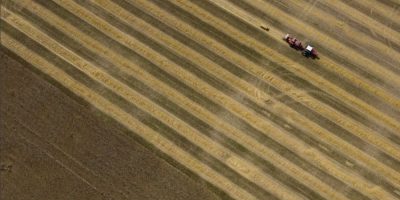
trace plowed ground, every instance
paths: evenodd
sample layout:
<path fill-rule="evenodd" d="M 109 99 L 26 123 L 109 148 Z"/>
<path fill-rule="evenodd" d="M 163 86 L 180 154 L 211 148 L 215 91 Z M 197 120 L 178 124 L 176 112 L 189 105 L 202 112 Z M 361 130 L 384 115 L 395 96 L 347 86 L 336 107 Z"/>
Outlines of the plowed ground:
<path fill-rule="evenodd" d="M 1 155 L 1 188 L 0 199 L 95 199 L 126 198 L 125 192 L 133 199 L 216 199 L 215 195 L 209 192 L 201 183 L 195 183 L 198 179 L 193 180 L 166 162 L 161 152 L 157 152 L 138 138 L 132 138 L 124 127 L 93 110 L 90 105 L 77 103 L 78 98 L 60 86 L 52 80 L 32 68 L 28 63 L 13 56 L 9 56 L 10 52 L 5 53 L 3 48 L 1 55 L 1 120 L 1 137 L 0 141 Z"/>

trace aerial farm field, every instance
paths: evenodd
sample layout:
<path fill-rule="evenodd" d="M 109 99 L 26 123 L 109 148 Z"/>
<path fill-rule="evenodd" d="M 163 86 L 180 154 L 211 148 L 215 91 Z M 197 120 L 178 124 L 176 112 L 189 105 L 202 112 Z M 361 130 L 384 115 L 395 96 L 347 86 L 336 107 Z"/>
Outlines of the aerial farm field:
<path fill-rule="evenodd" d="M 0 199 L 212 199 L 323 200 L 400 200 L 400 0 L 390 0 L 158 0 L 1 0 L 0 130 Z M 306 44 L 310 44 L 318 51 L 319 59 L 307 58 L 290 46 L 282 37 L 288 33 Z"/>

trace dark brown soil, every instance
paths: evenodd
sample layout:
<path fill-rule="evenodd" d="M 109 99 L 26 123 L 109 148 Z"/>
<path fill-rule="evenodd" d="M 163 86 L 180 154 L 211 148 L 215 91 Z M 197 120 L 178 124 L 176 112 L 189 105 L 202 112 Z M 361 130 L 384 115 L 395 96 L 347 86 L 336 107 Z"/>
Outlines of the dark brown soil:
<path fill-rule="evenodd" d="M 0 127 L 0 192 L 0 199 L 151 199 L 197 199 L 205 200 L 218 198 L 201 182 L 197 182 L 178 170 L 150 149 L 132 133 L 127 131 L 116 123 L 105 118 L 102 114 L 86 105 L 79 103 L 76 98 L 52 85 L 51 81 L 33 72 L 29 64 L 21 62 L 15 57 L 1 51 L 0 110 L 1 114 Z"/>

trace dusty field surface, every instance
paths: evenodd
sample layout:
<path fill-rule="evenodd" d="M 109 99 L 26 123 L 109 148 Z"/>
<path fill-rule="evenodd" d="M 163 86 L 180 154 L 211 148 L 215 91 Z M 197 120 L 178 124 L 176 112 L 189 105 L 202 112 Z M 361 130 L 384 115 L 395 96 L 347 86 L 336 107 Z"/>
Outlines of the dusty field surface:
<path fill-rule="evenodd" d="M 1 151 L 1 188 L 0 199 L 169 199 L 173 200 L 178 199 L 218 199 L 203 186 L 166 162 L 162 154 L 150 151 L 152 148 L 138 138 L 132 138 L 129 131 L 115 122 L 96 112 L 87 104 L 82 104 L 78 98 L 63 88 L 54 87 L 53 81 L 42 76 L 28 64 L 18 58 L 10 56 L 1 51 L 1 85 L 0 110 L 2 118 L 0 127 L 1 133 L 0 145 Z"/>
<path fill-rule="evenodd" d="M 307 0 L 170 0 L 51 0 L 3 1 L 1 8 L 1 43 L 6 54 L 16 59 L 9 67 L 2 66 L 2 90 L 7 91 L 2 97 L 2 149 L 1 194 L 6 198 L 16 194 L 21 200 L 34 195 L 48 195 L 60 199 L 214 199 L 329 200 L 333 199 L 354 200 L 400 200 L 400 19 L 400 2 L 396 0 L 333 0 L 329 1 Z M 314 44 L 320 55 L 320 59 L 308 59 L 290 47 L 281 39 L 288 32 L 306 43 Z"/>

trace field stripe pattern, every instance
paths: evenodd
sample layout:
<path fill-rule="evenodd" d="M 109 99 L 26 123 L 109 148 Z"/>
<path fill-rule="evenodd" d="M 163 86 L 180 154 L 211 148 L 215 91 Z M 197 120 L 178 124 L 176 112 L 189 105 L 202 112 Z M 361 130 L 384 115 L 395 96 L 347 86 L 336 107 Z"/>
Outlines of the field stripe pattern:
<path fill-rule="evenodd" d="M 305 1 L 229 0 L 178 0 L 174 1 L 154 0 L 87 0 L 83 1 L 55 0 L 20 1 L 8 0 L 1 4 L 1 46 L 29 63 L 37 70 L 47 75 L 104 114 L 112 118 L 163 153 L 189 171 L 206 182 L 209 188 L 223 199 L 274 199 L 278 200 L 357 199 L 400 199 L 400 35 L 399 22 L 392 18 L 400 15 L 394 8 L 392 15 L 382 11 L 393 5 L 393 1 L 369 1 L 366 5 L 361 1 Z M 320 53 L 321 60 L 308 59 L 289 47 L 281 37 L 287 32 L 314 43 Z M 96 185 L 96 177 L 90 177 L 84 184 Z M 129 199 L 129 192 L 121 191 L 118 197 Z M 374 6 L 374 14 L 365 13 Z M 269 31 L 262 30 L 260 26 L 270 27 Z M 76 168 L 72 173 L 83 174 Z"/>

